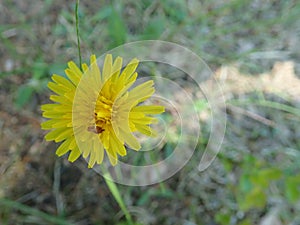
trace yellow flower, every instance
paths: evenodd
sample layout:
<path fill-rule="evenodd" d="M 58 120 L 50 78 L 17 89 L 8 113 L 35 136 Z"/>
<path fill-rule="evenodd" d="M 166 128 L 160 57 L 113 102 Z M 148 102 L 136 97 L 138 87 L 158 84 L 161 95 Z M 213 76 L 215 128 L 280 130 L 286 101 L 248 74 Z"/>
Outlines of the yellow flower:
<path fill-rule="evenodd" d="M 70 151 L 68 160 L 73 162 L 82 154 L 84 158 L 89 158 L 89 167 L 93 167 L 95 163 L 102 163 L 105 151 L 112 165 L 116 165 L 118 160 L 118 155 L 125 156 L 126 152 L 125 145 L 134 150 L 139 150 L 141 147 L 133 132 L 138 132 L 150 136 L 155 136 L 155 131 L 149 126 L 158 120 L 150 116 L 152 114 L 159 114 L 165 111 L 163 106 L 149 105 L 141 105 L 141 103 L 153 95 L 155 91 L 153 86 L 154 82 L 150 80 L 136 86 L 132 87 L 138 76 L 136 71 L 139 61 L 134 58 L 122 71 L 122 57 L 117 57 L 113 63 L 112 54 L 105 57 L 102 73 L 100 71 L 96 60 L 96 56 L 92 55 L 90 59 L 90 67 L 86 64 L 82 64 L 83 73 L 72 61 L 68 63 L 68 67 L 65 71 L 67 78 L 54 74 L 52 77 L 53 82 L 49 82 L 48 87 L 57 94 L 49 97 L 55 103 L 42 105 L 43 117 L 51 119 L 42 123 L 42 129 L 51 130 L 44 138 L 48 141 L 62 142 L 55 153 L 60 157 Z"/>

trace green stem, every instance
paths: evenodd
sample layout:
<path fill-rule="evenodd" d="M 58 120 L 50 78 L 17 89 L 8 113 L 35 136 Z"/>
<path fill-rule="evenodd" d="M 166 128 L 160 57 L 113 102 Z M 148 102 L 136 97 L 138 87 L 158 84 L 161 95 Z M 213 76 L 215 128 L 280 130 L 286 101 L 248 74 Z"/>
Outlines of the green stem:
<path fill-rule="evenodd" d="M 82 60 L 80 46 L 80 42 L 79 27 L 78 9 L 79 5 L 79 0 L 76 1 L 75 12 L 75 16 L 76 30 L 77 40 L 77 44 L 79 59 L 79 63 L 81 71 L 82 71 Z"/>
<path fill-rule="evenodd" d="M 107 185 L 113 196 L 119 205 L 124 214 L 127 221 L 129 225 L 133 225 L 134 224 L 132 220 L 132 218 L 122 198 L 117 186 L 112 180 L 112 178 L 108 170 L 103 167 L 102 167 L 104 171 L 104 175 L 103 176 L 105 180 Z"/>

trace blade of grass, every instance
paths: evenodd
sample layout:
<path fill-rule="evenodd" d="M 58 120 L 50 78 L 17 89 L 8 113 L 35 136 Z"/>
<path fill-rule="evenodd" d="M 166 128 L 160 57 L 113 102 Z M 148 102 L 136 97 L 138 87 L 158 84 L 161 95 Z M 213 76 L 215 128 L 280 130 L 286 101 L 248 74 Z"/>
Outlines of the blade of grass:
<path fill-rule="evenodd" d="M 63 225 L 71 225 L 73 224 L 61 218 L 55 217 L 57 216 L 50 215 L 41 211 L 28 206 L 23 204 L 9 199 L 1 198 L 0 199 L 0 205 L 3 205 L 4 207 L 17 209 L 18 210 L 24 213 L 34 216 L 38 217 L 52 224 Z"/>
<path fill-rule="evenodd" d="M 134 224 L 133 222 L 130 214 L 126 207 L 126 206 L 122 198 L 117 186 L 112 180 L 112 178 L 109 172 L 103 166 L 105 172 L 103 176 L 108 187 L 115 199 L 119 205 L 124 214 L 129 225 L 133 225 Z"/>
<path fill-rule="evenodd" d="M 237 100 L 232 100 L 227 103 L 229 103 L 233 105 L 247 105 L 252 104 L 261 106 L 268 107 L 280 110 L 293 114 L 297 116 L 300 116 L 300 110 L 294 107 L 284 104 L 277 102 L 265 100 L 260 100 L 256 101 L 252 100 L 243 100 L 245 101 Z"/>

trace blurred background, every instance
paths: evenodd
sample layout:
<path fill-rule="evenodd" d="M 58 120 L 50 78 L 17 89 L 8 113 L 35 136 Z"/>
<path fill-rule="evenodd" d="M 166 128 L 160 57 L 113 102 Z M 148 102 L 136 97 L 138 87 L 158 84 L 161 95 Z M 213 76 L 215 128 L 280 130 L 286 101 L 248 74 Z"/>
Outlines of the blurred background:
<path fill-rule="evenodd" d="M 117 186 L 136 224 L 233 225 L 269 225 L 300 225 L 300 79 L 300 1 L 296 0 L 231 0 L 202 1 L 194 0 L 142 0 L 98 1 L 86 0 L 79 3 L 79 23 L 83 61 L 87 62 L 91 53 L 100 55 L 111 49 L 127 42 L 154 39 L 174 42 L 190 49 L 203 58 L 215 74 L 215 79 L 223 82 L 226 105 L 227 125 L 224 142 L 216 159 L 206 171 L 199 173 L 197 166 L 210 136 L 210 119 L 203 101 L 199 101 L 196 105 L 201 123 L 201 135 L 193 157 L 181 171 L 164 182 L 146 187 Z M 40 0 L 0 0 L 0 224 L 74 224 L 78 225 L 101 224 L 127 224 L 124 216 L 102 177 L 87 168 L 84 159 L 70 164 L 65 157 L 57 158 L 54 152 L 58 145 L 43 141 L 45 132 L 40 129 L 41 116 L 40 105 L 49 102 L 47 83 L 53 73 L 63 75 L 68 61 L 73 60 L 78 63 L 74 9 L 76 1 Z M 172 151 L 173 143 L 166 142 L 163 147 L 163 155 Z M 184 84 L 187 79 L 184 74 L 178 73 L 178 82 Z M 141 71 L 151 74 L 153 70 L 145 68 Z"/>

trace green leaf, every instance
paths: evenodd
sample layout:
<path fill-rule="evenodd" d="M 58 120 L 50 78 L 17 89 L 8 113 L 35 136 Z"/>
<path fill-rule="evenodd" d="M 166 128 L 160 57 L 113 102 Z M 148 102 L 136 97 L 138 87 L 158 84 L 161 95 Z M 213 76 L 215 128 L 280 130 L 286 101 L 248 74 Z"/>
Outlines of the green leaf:
<path fill-rule="evenodd" d="M 194 106 L 197 112 L 200 112 L 207 108 L 208 108 L 208 103 L 207 101 L 203 99 L 201 99 L 197 100 L 194 104 Z"/>
<path fill-rule="evenodd" d="M 240 179 L 239 186 L 239 190 L 240 188 L 241 192 L 246 193 L 250 192 L 252 188 L 252 184 L 249 178 L 251 177 L 247 174 L 243 174 Z"/>
<path fill-rule="evenodd" d="M 252 225 L 251 221 L 249 219 L 246 219 L 242 220 L 242 221 L 237 224 L 239 225 Z"/>
<path fill-rule="evenodd" d="M 109 17 L 108 16 L 108 21 L 109 29 L 108 27 L 109 33 L 109 35 L 112 41 L 111 45 L 113 45 L 110 47 L 115 47 L 125 43 L 126 39 L 127 31 L 126 24 L 125 26 L 124 20 L 118 12 L 114 9 L 113 8 Z"/>
<path fill-rule="evenodd" d="M 17 96 L 15 102 L 16 106 L 19 108 L 23 107 L 25 104 L 29 102 L 32 96 L 34 90 L 33 89 L 33 88 L 27 85 L 24 85 L 19 88 L 17 92 Z"/>
<path fill-rule="evenodd" d="M 120 222 L 115 225 L 131 225 L 130 223 L 129 223 L 125 221 L 121 222 Z M 132 225 L 143 225 L 144 224 L 138 223 L 133 223 Z"/>
<path fill-rule="evenodd" d="M 258 170 L 256 174 L 251 177 L 251 182 L 255 185 L 253 186 L 258 186 L 264 189 L 268 188 L 271 181 L 274 181 L 280 179 L 282 175 L 282 171 L 276 168 L 268 168 L 264 169 Z"/>
<path fill-rule="evenodd" d="M 175 22 L 178 24 L 184 21 L 184 20 L 187 16 L 187 13 L 186 4 L 183 3 L 183 1 L 161 1 L 161 3 L 163 7 L 166 14 L 170 20 Z"/>
<path fill-rule="evenodd" d="M 286 179 L 285 186 L 285 194 L 287 199 L 290 203 L 294 203 L 298 201 L 300 197 L 300 182 L 298 178 L 299 177 L 289 177 Z"/>
<path fill-rule="evenodd" d="M 149 202 L 150 202 L 151 193 L 148 191 L 144 192 L 143 193 L 139 199 L 138 198 L 137 205 L 141 206 L 144 205 L 145 205 Z"/>
<path fill-rule="evenodd" d="M 173 154 L 174 150 L 175 149 L 174 144 L 170 143 L 166 143 L 166 145 L 164 147 L 164 158 L 167 158 Z"/>
<path fill-rule="evenodd" d="M 53 63 L 55 64 L 51 64 L 50 69 L 49 67 L 48 75 L 57 74 L 63 76 L 67 78 L 67 77 L 64 72 L 64 69 L 65 71 L 67 65 L 65 64 L 67 63 Z"/>
<path fill-rule="evenodd" d="M 149 203 L 151 199 L 151 197 L 159 197 L 168 199 L 172 199 L 175 195 L 175 193 L 168 189 L 160 190 L 149 189 L 149 191 L 145 191 L 141 196 L 137 202 L 137 205 L 145 205 Z"/>
<path fill-rule="evenodd" d="M 282 171 L 276 168 L 266 168 L 268 169 L 264 169 L 259 172 L 259 176 L 263 177 L 269 180 L 276 180 L 280 179 L 282 175 Z"/>
<path fill-rule="evenodd" d="M 227 173 L 231 172 L 233 168 L 233 163 L 228 159 L 226 159 L 222 161 L 223 163 L 223 165 Z"/>
<path fill-rule="evenodd" d="M 37 60 L 39 61 L 35 62 L 32 69 L 33 69 L 33 74 L 32 78 L 39 80 L 40 79 L 45 76 L 47 71 L 47 67 L 48 67 L 46 63 L 45 63 L 41 60 Z"/>
<path fill-rule="evenodd" d="M 89 17 L 88 20 L 89 18 L 89 23 L 96 23 L 94 22 L 98 23 L 100 21 L 104 20 L 104 19 L 109 17 L 111 15 L 112 11 L 112 7 L 104 6 L 102 7 L 104 8 L 99 9 L 99 10 L 95 15 L 91 16 L 91 18 L 89 14 L 90 19 Z"/>
<path fill-rule="evenodd" d="M 246 211 L 253 208 L 257 208 L 261 209 L 261 208 L 265 207 L 267 201 L 267 197 L 263 190 L 259 188 L 254 188 L 248 195 L 247 193 L 245 197 L 244 195 L 242 200 L 241 198 L 240 204 L 240 208 L 245 211 Z"/>
<path fill-rule="evenodd" d="M 144 30 L 143 34 L 141 38 L 142 39 L 158 39 L 161 35 L 163 32 L 165 28 L 165 22 L 164 18 L 160 17 L 154 17 L 156 18 L 151 18 L 148 23 Z"/>
<path fill-rule="evenodd" d="M 227 213 L 217 213 L 215 216 L 215 221 L 220 224 L 222 225 L 226 225 L 230 224 L 231 217 L 229 213 L 225 212 Z"/>

